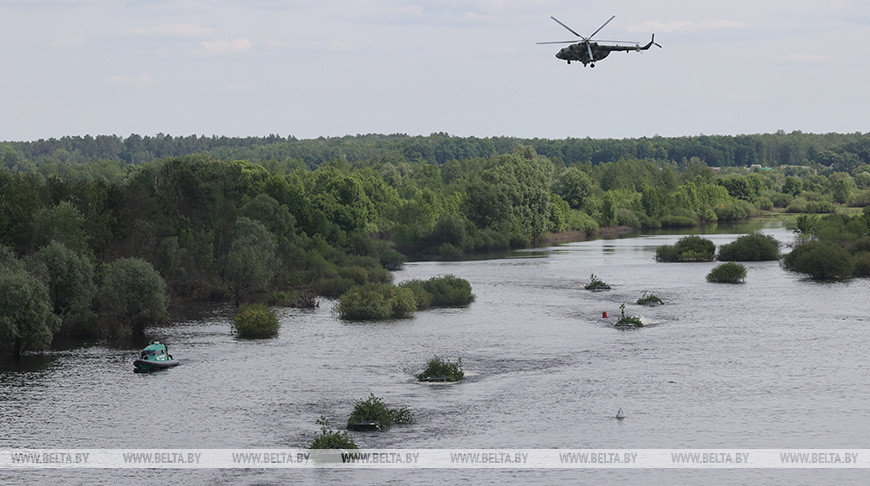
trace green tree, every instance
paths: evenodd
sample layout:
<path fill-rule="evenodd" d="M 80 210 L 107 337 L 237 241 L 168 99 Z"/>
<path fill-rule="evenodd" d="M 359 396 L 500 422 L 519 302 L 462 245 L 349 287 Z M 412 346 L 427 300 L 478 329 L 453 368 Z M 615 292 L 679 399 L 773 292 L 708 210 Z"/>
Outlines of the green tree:
<path fill-rule="evenodd" d="M 33 248 L 41 247 L 51 241 L 58 241 L 65 244 L 69 248 L 79 253 L 85 252 L 88 248 L 84 231 L 84 219 L 80 212 L 70 203 L 62 200 L 57 206 L 41 209 L 35 214 L 33 223 L 32 244 Z"/>
<path fill-rule="evenodd" d="M 93 280 L 94 270 L 93 264 L 86 256 L 76 253 L 57 241 L 53 241 L 39 249 L 30 259 L 30 265 L 33 273 L 46 285 L 53 308 L 53 312 L 61 317 L 65 326 L 76 326 L 75 333 L 81 332 L 90 333 L 87 327 L 93 318 L 91 307 L 92 301 L 96 293 L 96 287 Z"/>
<path fill-rule="evenodd" d="M 563 170 L 554 183 L 553 191 L 564 199 L 572 209 L 580 209 L 591 194 L 593 189 L 593 183 L 589 175 L 577 168 L 570 167 Z"/>
<path fill-rule="evenodd" d="M 793 195 L 791 196 L 796 196 L 802 192 L 803 188 L 803 184 L 800 178 L 791 176 L 787 176 L 783 185 L 782 190 L 783 193 Z"/>
<path fill-rule="evenodd" d="M 98 292 L 98 299 L 105 317 L 114 320 L 113 330 L 118 324 L 130 328 L 135 335 L 143 335 L 145 326 L 149 324 L 165 322 L 168 318 L 169 299 L 164 280 L 151 264 L 140 258 L 124 258 L 115 261 L 106 268 L 103 275 L 103 282 Z"/>
<path fill-rule="evenodd" d="M 236 220 L 231 248 L 226 257 L 224 277 L 233 295 L 237 306 L 248 293 L 265 289 L 271 282 L 275 274 L 279 261 L 275 256 L 276 246 L 275 236 L 260 222 L 245 217 L 241 217 Z"/>
<path fill-rule="evenodd" d="M 46 286 L 38 279 L 25 271 L 21 265 L 12 263 L 0 267 L 0 350 L 11 353 L 16 360 L 20 359 L 22 351 L 49 349 L 54 335 L 60 328 L 60 320 L 52 311 L 52 306 Z"/>

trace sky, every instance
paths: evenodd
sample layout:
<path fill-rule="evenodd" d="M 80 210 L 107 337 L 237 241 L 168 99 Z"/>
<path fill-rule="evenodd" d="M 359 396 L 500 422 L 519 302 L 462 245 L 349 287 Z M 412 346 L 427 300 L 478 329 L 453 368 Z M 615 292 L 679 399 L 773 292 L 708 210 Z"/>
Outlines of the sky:
<path fill-rule="evenodd" d="M 421 135 L 442 131 L 457 136 L 543 138 L 629 138 L 657 136 L 730 135 L 800 130 L 813 133 L 870 131 L 870 2 L 841 0 L 733 0 L 726 2 L 682 0 L 414 0 L 165 0 L 0 0 L 0 140 L 19 141 L 73 135 L 191 135 L 328 137 L 371 133 Z M 575 36 L 550 19 L 551 15 L 587 36 L 613 15 L 617 16 L 595 38 L 648 42 L 652 33 L 661 47 L 644 52 L 614 53 L 591 68 L 554 58 L 561 45 L 536 45 L 538 41 L 570 40 Z"/>

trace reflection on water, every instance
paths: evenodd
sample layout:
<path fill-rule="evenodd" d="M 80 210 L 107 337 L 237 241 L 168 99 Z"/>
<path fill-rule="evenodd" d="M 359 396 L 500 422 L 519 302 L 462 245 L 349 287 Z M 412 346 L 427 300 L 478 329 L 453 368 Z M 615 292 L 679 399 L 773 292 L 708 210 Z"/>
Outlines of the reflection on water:
<path fill-rule="evenodd" d="M 131 372 L 137 349 L 97 345 L 53 351 L 17 367 L 0 367 L 0 448 L 261 448 L 306 446 L 318 429 L 314 422 L 322 413 L 334 424 L 344 423 L 355 401 L 375 392 L 392 408 L 405 406 L 414 411 L 418 422 L 377 434 L 351 433 L 360 446 L 375 448 L 768 448 L 865 448 L 870 426 L 865 410 L 870 400 L 870 279 L 820 285 L 784 271 L 777 262 L 749 263 L 745 285 L 708 284 L 704 278 L 716 263 L 667 264 L 654 262 L 655 246 L 677 241 L 679 235 L 659 234 L 628 238 L 581 242 L 515 253 L 507 258 L 453 262 L 414 262 L 396 274 L 397 282 L 451 273 L 469 280 L 478 299 L 468 308 L 417 312 L 413 318 L 375 323 L 350 323 L 339 320 L 327 299 L 315 310 L 277 309 L 282 325 L 278 338 L 262 341 L 237 340 L 230 332 L 231 307 L 194 307 L 183 322 L 149 331 L 166 342 L 183 365 L 159 373 L 138 375 Z M 111 470 L 58 472 L 38 470 L 24 474 L 0 472 L 0 482 L 24 483 L 65 481 L 113 484 L 160 480 L 185 481 L 193 484 L 287 482 L 396 482 L 551 483 L 558 479 L 576 481 L 578 471 L 489 471 L 485 470 L 355 471 L 206 470 L 188 471 Z M 778 481 L 789 482 L 857 483 L 863 476 L 853 471 L 749 470 L 716 471 L 622 470 L 582 471 L 593 482 L 677 483 L 708 481 L 726 484 Z M 435 354 L 463 360 L 469 379 L 455 386 L 418 385 L 414 377 Z M 601 314 L 617 315 L 621 304 L 654 326 L 627 332 L 616 331 Z M 587 292 L 582 288 L 592 272 L 613 286 L 611 292 Z M 632 304 L 645 290 L 654 292 L 667 303 L 650 309 Z M 779 224 L 764 231 L 788 242 L 792 232 Z M 734 240 L 735 233 L 708 235 L 718 245 Z M 628 417 L 623 422 L 612 419 L 620 407 Z"/>

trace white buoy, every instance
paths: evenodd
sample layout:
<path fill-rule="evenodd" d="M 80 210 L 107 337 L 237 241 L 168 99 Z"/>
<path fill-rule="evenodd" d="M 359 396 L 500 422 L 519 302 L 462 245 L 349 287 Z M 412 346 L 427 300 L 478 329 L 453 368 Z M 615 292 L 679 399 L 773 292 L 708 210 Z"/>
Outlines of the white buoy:
<path fill-rule="evenodd" d="M 625 416 L 621 407 L 618 410 L 615 418 L 621 420 L 625 418 Z"/>

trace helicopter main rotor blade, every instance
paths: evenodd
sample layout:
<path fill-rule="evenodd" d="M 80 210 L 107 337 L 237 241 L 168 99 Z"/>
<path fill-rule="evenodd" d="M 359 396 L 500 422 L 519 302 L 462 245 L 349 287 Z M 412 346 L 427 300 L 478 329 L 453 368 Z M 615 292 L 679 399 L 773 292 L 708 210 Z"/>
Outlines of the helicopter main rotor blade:
<path fill-rule="evenodd" d="M 594 68 L 594 65 L 595 59 L 594 59 L 590 44 L 589 42 L 586 42 L 586 45 L 588 52 L 590 62 L 592 62 Z"/>
<path fill-rule="evenodd" d="M 563 44 L 567 43 L 571 44 L 579 42 L 576 40 L 569 40 L 567 41 L 556 41 L 538 42 L 535 44 Z"/>
<path fill-rule="evenodd" d="M 575 35 L 585 40 L 586 38 L 583 36 L 579 34 L 569 27 L 554 17 L 552 15 L 551 18 L 553 20 Z"/>
<path fill-rule="evenodd" d="M 615 15 L 614 15 L 600 27 L 587 38 L 588 39 L 590 39 L 601 30 L 611 21 L 615 18 Z"/>

